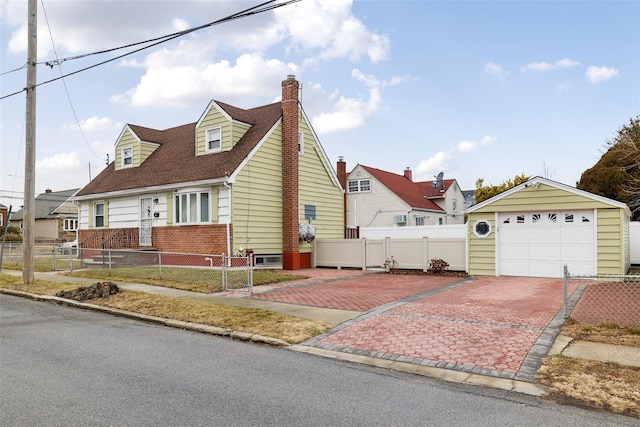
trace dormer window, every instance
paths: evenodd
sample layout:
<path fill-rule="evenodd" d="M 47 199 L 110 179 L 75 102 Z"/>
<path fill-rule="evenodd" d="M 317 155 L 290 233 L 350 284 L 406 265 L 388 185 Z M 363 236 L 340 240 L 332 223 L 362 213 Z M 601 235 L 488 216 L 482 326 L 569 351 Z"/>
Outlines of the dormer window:
<path fill-rule="evenodd" d="M 217 152 L 221 151 L 221 130 L 220 126 L 215 128 L 211 128 L 206 131 L 206 152 Z"/>
<path fill-rule="evenodd" d="M 124 168 L 133 166 L 133 147 L 126 147 L 121 149 L 121 166 Z"/>

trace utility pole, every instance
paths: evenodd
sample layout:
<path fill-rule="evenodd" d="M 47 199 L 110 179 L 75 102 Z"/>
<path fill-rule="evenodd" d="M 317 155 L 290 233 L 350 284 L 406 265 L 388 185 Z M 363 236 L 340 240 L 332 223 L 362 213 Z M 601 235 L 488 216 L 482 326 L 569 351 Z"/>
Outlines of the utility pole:
<path fill-rule="evenodd" d="M 22 276 L 24 285 L 32 285 L 34 281 L 34 256 L 35 200 L 35 173 L 36 129 L 36 91 L 37 33 L 37 0 L 28 0 L 28 34 L 26 104 L 26 128 L 24 196 L 23 219 L 24 232 L 23 237 L 23 265 Z"/>

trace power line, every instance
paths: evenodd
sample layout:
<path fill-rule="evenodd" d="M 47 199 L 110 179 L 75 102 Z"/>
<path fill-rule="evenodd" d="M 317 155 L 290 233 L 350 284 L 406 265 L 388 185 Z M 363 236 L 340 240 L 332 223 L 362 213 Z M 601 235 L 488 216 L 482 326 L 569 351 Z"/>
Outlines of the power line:
<path fill-rule="evenodd" d="M 215 21 L 185 30 L 145 41 L 115 48 L 105 51 L 65 58 L 59 61 L 63 62 L 74 59 L 78 59 L 96 54 L 109 52 L 142 44 L 153 42 L 152 44 L 148 45 L 109 59 L 75 71 L 60 76 L 34 85 L 33 87 L 44 85 L 97 67 L 147 49 L 186 35 L 199 30 L 235 20 L 255 15 L 297 2 L 302 0 L 290 0 L 282 3 L 272 4 L 277 0 L 271 0 L 233 14 Z M 23 88 L 23 89 L 1 96 L 0 100 L 4 99 L 17 95 L 30 88 Z M 51 67 L 57 62 L 48 60 L 45 64 Z"/>

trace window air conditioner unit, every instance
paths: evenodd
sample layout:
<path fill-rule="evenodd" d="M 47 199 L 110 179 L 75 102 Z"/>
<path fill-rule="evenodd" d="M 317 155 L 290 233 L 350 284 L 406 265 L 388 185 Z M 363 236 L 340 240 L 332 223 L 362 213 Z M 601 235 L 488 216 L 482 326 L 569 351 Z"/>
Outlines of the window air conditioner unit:
<path fill-rule="evenodd" d="M 406 223 L 407 221 L 407 215 L 405 214 L 403 215 L 394 215 L 393 217 L 393 221 L 396 223 Z"/>

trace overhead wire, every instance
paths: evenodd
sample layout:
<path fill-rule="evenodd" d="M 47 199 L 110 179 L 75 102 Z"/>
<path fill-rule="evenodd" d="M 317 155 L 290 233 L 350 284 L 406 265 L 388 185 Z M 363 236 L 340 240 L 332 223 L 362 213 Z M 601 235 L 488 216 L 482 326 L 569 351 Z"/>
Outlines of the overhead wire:
<path fill-rule="evenodd" d="M 257 5 L 243 10 L 215 21 L 185 30 L 152 39 L 107 50 L 73 57 L 63 58 L 60 63 L 97 54 L 110 52 L 128 47 L 136 46 L 141 44 L 152 43 L 134 50 L 80 69 L 43 82 L 37 83 L 32 87 L 37 87 L 43 85 L 89 70 L 150 48 L 175 39 L 199 30 L 235 20 L 255 15 L 272 10 L 287 5 L 301 1 L 302 0 L 291 0 L 281 3 L 272 4 L 277 0 L 270 0 Z M 0 96 L 0 100 L 8 98 L 21 93 L 29 88 L 22 89 L 2 96 Z M 57 61 L 45 61 L 38 64 L 45 64 L 53 68 Z"/>

